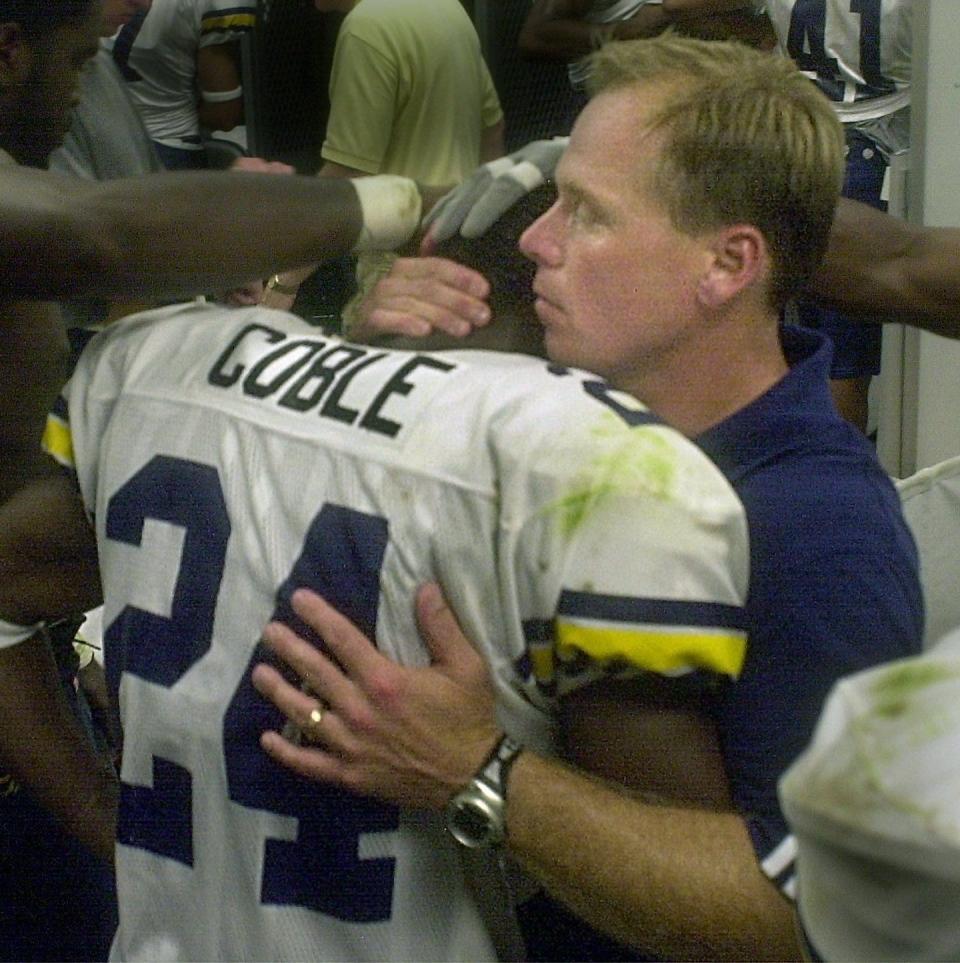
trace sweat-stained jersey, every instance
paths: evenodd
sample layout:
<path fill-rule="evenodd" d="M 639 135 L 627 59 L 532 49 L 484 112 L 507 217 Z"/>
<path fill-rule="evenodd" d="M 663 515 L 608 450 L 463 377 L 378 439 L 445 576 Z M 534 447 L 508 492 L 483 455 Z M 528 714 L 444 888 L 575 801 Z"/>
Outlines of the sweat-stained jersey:
<path fill-rule="evenodd" d="M 606 670 L 737 678 L 743 660 L 747 541 L 742 508 L 720 473 L 692 444 L 596 377 L 520 356 L 465 352 L 418 354 L 363 347 L 320 336 L 280 311 L 193 306 L 160 309 L 120 323 L 90 342 L 48 428 L 47 447 L 72 468 L 97 533 L 105 595 L 107 677 L 118 691 L 125 737 L 117 857 L 121 922 L 112 953 L 121 959 L 483 960 L 493 958 L 489 939 L 463 882 L 456 849 L 438 814 L 407 811 L 293 777 L 258 748 L 258 734 L 284 721 L 257 696 L 250 683 L 251 668 L 265 657 L 257 636 L 270 617 L 292 618 L 288 598 L 296 586 L 312 586 L 375 637 L 382 652 L 407 665 L 427 662 L 413 619 L 414 590 L 436 578 L 493 671 L 502 723 L 519 741 L 549 752 L 556 695 Z"/>
<path fill-rule="evenodd" d="M 912 23 L 913 0 L 766 0 L 766 9 L 778 39 L 780 50 L 792 58 L 818 85 L 833 103 L 840 120 L 845 123 L 862 121 L 884 116 L 908 104 L 911 77 Z"/>

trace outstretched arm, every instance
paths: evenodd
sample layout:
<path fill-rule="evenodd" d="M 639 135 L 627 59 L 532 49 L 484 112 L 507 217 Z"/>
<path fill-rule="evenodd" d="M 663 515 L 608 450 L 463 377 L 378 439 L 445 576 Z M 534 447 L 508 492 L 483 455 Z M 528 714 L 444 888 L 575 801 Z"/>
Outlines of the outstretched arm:
<path fill-rule="evenodd" d="M 593 4 L 593 0 L 535 0 L 520 31 L 518 45 L 521 51 L 529 57 L 553 60 L 568 61 L 583 57 L 599 47 L 603 40 L 612 38 L 599 32 L 597 25 L 585 19 Z M 660 4 L 645 5 L 631 21 L 620 22 L 617 27 L 623 31 L 626 23 L 631 23 L 636 32 L 632 36 L 652 36 L 670 24 Z"/>
<path fill-rule="evenodd" d="M 609 40 L 629 40 L 656 36 L 672 25 L 682 32 L 711 39 L 741 36 L 748 41 L 756 41 L 752 0 L 665 0 L 661 3 L 646 3 L 629 18 L 608 24 L 598 24 L 587 21 L 586 16 L 593 5 L 593 0 L 535 0 L 521 29 L 517 45 L 527 56 L 544 59 L 568 61 L 584 57 Z"/>
<path fill-rule="evenodd" d="M 722 800 L 725 780 L 709 738 L 688 740 L 685 761 L 701 774 L 692 790 L 671 801 L 641 799 L 558 762 L 524 750 L 511 771 L 507 801 L 507 832 L 510 851 L 539 881 L 593 925 L 622 940 L 666 958 L 789 959 L 798 957 L 790 906 L 762 874 L 742 819 Z M 435 660 L 430 668 L 404 669 L 384 658 L 350 623 L 309 591 L 294 594 L 294 608 L 322 637 L 342 669 L 281 625 L 270 625 L 265 635 L 274 650 L 302 676 L 314 696 L 291 686 L 274 670 L 262 664 L 254 672 L 254 684 L 306 732 L 313 743 L 296 747 L 276 733 L 265 733 L 261 744 L 275 759 L 304 775 L 404 804 L 439 809 L 472 777 L 497 739 L 492 691 L 483 662 L 461 632 L 435 585 L 419 592 L 417 606 L 421 629 Z M 591 720 L 584 715 L 567 723 L 574 756 Z M 608 742 L 638 728 L 622 726 L 602 733 Z M 325 705 L 318 724 L 310 720 L 320 698 Z M 634 720 L 649 737 L 651 721 L 647 717 Z M 620 744 L 612 755 L 629 758 L 629 747 Z M 663 753 L 663 747 L 638 747 L 638 751 Z"/>
<path fill-rule="evenodd" d="M 378 219 L 375 232 L 361 235 L 365 215 L 354 184 L 347 180 L 228 172 L 166 173 L 100 183 L 89 182 L 21 168 L 0 168 L 0 196 L 4 197 L 0 225 L 0 262 L 3 266 L 0 293 L 4 298 L 62 298 L 88 295 L 151 298 L 190 296 L 202 291 L 239 285 L 251 279 L 347 253 L 359 242 L 367 249 L 395 247 L 411 237 L 419 222 L 421 200 L 414 183 L 393 178 L 391 183 L 406 185 L 385 196 L 367 214 Z"/>
<path fill-rule="evenodd" d="M 865 316 L 870 320 L 898 321 L 949 337 L 960 338 L 960 229 L 923 227 L 911 224 L 854 201 L 841 199 L 834 222 L 827 254 L 811 288 L 813 294 L 838 306 L 846 312 Z"/>

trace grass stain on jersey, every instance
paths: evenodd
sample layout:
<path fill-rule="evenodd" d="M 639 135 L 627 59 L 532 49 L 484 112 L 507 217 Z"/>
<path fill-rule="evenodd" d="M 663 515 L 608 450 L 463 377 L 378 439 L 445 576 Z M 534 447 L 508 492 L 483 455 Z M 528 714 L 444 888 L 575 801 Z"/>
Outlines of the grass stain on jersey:
<path fill-rule="evenodd" d="M 873 685 L 872 692 L 876 700 L 873 707 L 873 712 L 878 715 L 890 718 L 902 715 L 908 710 L 910 698 L 929 686 L 956 677 L 959 673 L 940 664 L 908 664 L 893 667 L 882 675 Z"/>
<path fill-rule="evenodd" d="M 546 511 L 557 514 L 564 537 L 571 537 L 589 515 L 612 497 L 637 494 L 663 499 L 670 498 L 675 488 L 677 473 L 676 452 L 669 439 L 655 426 L 628 428 L 613 414 L 604 417 L 593 433 L 598 440 L 600 452 L 587 464 L 570 492 L 546 507 Z"/>

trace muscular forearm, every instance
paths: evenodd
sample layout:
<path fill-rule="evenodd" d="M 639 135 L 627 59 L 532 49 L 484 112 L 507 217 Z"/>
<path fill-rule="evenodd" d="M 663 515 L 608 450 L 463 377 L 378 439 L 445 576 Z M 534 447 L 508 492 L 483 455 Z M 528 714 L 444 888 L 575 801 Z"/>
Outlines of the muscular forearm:
<path fill-rule="evenodd" d="M 790 906 L 761 873 L 742 819 L 734 813 L 643 803 L 560 764 L 525 751 L 514 765 L 509 782 L 507 818 L 509 846 L 514 857 L 557 898 L 561 899 L 590 924 L 644 951 L 666 959 L 799 959 Z"/>
<path fill-rule="evenodd" d="M 80 296 L 177 297 L 235 285 L 285 269 L 346 253 L 357 240 L 363 218 L 355 191 L 347 181 L 248 173 L 163 174 L 96 184 L 13 167 L 2 170 L 5 204 L 0 233 L 4 291 L 12 297 L 69 297 Z"/>
<path fill-rule="evenodd" d="M 629 18 L 607 24 L 590 23 L 584 18 L 585 10 L 568 11 L 563 3 L 552 8 L 548 4 L 533 9 L 517 40 L 521 50 L 531 57 L 569 61 L 585 56 L 609 40 L 630 40 L 656 36 L 668 27 L 675 26 L 685 33 L 710 37 L 725 37 L 747 31 L 739 16 L 748 13 L 752 16 L 753 0 L 664 0 L 663 4 L 653 3 L 644 6 Z"/>
<path fill-rule="evenodd" d="M 798 959 L 791 907 L 761 872 L 743 820 L 725 804 L 725 782 L 688 777 L 674 792 L 689 798 L 714 798 L 712 806 L 654 805 L 527 750 L 516 757 L 506 789 L 507 844 L 514 857 L 538 880 L 590 924 L 663 959 Z M 301 727 L 323 698 L 327 706 L 310 746 L 294 746 L 276 732 L 265 733 L 260 745 L 275 759 L 302 775 L 406 806 L 440 809 L 468 781 L 496 741 L 492 689 L 483 660 L 460 631 L 436 586 L 424 586 L 417 595 L 417 619 L 432 659 L 429 667 L 404 668 L 387 659 L 341 615 L 306 589 L 293 595 L 293 610 L 326 641 L 327 654 L 275 622 L 263 632 L 274 653 L 312 686 L 309 696 L 267 665 L 257 666 L 253 678 L 256 688 Z M 628 753 L 632 742 L 641 753 L 657 733 L 668 737 L 645 753 L 675 751 L 668 731 L 695 737 L 679 749 L 686 759 L 712 766 L 708 725 L 697 736 L 689 725 L 652 727 L 643 716 L 647 686 L 634 693 L 635 710 L 622 737 L 612 712 L 627 692 L 590 687 L 593 706 L 606 697 L 610 710 L 607 740 Z M 569 717 L 587 704 L 563 699 L 565 740 L 588 752 L 589 747 Z M 643 756 L 633 751 L 629 770 L 617 774 L 639 786 L 649 782 Z M 662 691 L 647 715 L 657 712 L 669 697 Z M 678 717 L 688 697 L 673 699 L 673 716 Z"/>
<path fill-rule="evenodd" d="M 866 320 L 889 320 L 913 325 L 953 338 L 960 336 L 960 229 L 918 227 L 856 202 L 841 200 L 834 223 L 827 254 L 810 290 L 816 296 Z"/>
<path fill-rule="evenodd" d="M 520 33 L 518 44 L 523 52 L 530 57 L 554 60 L 571 61 L 585 56 L 595 50 L 604 42 L 611 39 L 631 39 L 656 35 L 669 25 L 670 21 L 659 4 L 645 6 L 630 19 L 615 24 L 601 25 L 570 17 L 551 18 L 547 17 L 529 20 Z"/>
<path fill-rule="evenodd" d="M 43 639 L 35 638 L 0 651 L 0 763 L 28 788 L 36 799 L 60 820 L 65 829 L 106 860 L 112 860 L 115 831 L 117 788 L 113 774 L 104 766 L 83 734 L 63 695 L 51 653 Z"/>

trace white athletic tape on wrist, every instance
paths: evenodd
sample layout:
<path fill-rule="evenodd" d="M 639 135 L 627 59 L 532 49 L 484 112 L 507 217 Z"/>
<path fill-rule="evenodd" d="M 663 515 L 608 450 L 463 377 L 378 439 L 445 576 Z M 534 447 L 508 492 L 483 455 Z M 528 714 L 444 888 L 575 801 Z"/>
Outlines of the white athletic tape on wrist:
<path fill-rule="evenodd" d="M 363 219 L 363 228 L 353 249 L 356 253 L 379 250 L 392 250 L 409 240 L 419 226 L 422 212 L 422 199 L 416 182 L 410 179 L 393 175 L 377 175 L 369 177 L 355 178 L 351 181 L 359 198 Z"/>
<path fill-rule="evenodd" d="M 39 623 L 29 626 L 19 625 L 0 620 L 0 649 L 8 648 L 20 643 L 30 638 L 43 628 L 43 623 Z"/>
<path fill-rule="evenodd" d="M 515 161 L 508 155 L 489 162 L 485 165 L 486 170 L 491 176 L 495 178 L 510 171 L 515 165 Z"/>
<path fill-rule="evenodd" d="M 542 171 L 536 165 L 529 161 L 524 161 L 515 165 L 508 175 L 522 185 L 527 192 L 531 192 L 544 183 L 544 176 Z"/>
<path fill-rule="evenodd" d="M 200 90 L 201 99 L 206 103 L 221 103 L 241 98 L 243 91 L 242 85 L 231 90 L 223 91 L 212 91 Z"/>

